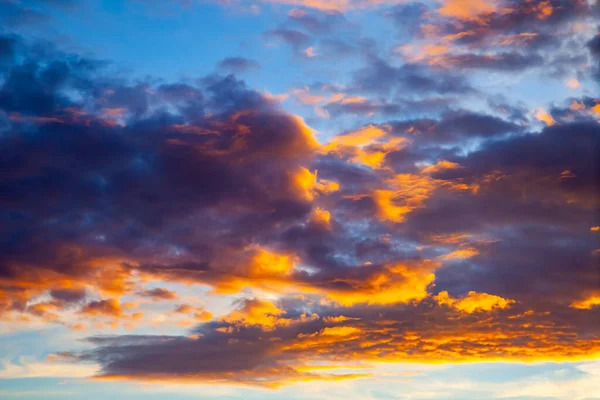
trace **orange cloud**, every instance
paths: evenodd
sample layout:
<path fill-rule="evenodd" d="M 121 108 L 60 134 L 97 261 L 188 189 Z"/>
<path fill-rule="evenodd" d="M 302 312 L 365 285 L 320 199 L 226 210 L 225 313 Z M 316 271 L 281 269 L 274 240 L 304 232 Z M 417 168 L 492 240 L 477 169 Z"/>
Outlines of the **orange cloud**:
<path fill-rule="evenodd" d="M 445 188 L 452 190 L 471 190 L 476 191 L 477 187 L 449 181 L 434 179 L 428 176 L 424 176 L 412 174 L 399 174 L 387 181 L 388 185 L 392 188 L 377 190 L 373 193 L 373 199 L 378 207 L 380 219 L 400 223 L 405 221 L 406 215 L 417 209 L 423 208 L 425 202 L 432 194 L 436 189 Z"/>
<path fill-rule="evenodd" d="M 389 134 L 390 127 L 369 125 L 356 131 L 336 136 L 328 143 L 321 148 L 321 153 L 334 154 L 339 157 L 349 158 L 351 162 L 364 165 L 374 169 L 380 169 L 387 154 L 393 151 L 402 149 L 407 141 L 404 137 L 394 137 Z M 360 102 L 363 98 L 347 98 L 352 102 Z"/>
<path fill-rule="evenodd" d="M 536 119 L 544 123 L 548 126 L 552 126 L 556 124 L 556 122 L 550 114 L 541 108 L 536 109 L 535 117 Z"/>
<path fill-rule="evenodd" d="M 554 10 L 552 5 L 550 1 L 542 1 L 537 4 L 536 10 L 538 15 L 537 14 L 538 19 L 545 19 L 552 15 Z"/>
<path fill-rule="evenodd" d="M 574 78 L 570 78 L 565 81 L 565 85 L 570 88 L 575 89 L 580 88 L 581 86 L 580 82 L 576 79 Z"/>
<path fill-rule="evenodd" d="M 498 296 L 485 293 L 478 293 L 474 291 L 468 292 L 467 296 L 459 299 L 450 297 L 447 291 L 443 291 L 433 298 L 440 304 L 449 306 L 455 308 L 460 311 L 470 314 L 479 311 L 491 311 L 495 309 L 502 309 L 510 307 L 516 301 L 509 299 L 505 299 Z"/>
<path fill-rule="evenodd" d="M 351 10 L 361 9 L 383 5 L 401 4 L 405 0 L 262 0 L 263 2 L 296 6 L 301 6 L 326 11 L 334 11 L 345 12 Z M 291 10 L 295 15 L 299 15 L 299 10 Z"/>
<path fill-rule="evenodd" d="M 179 314 L 188 314 L 193 316 L 194 321 L 203 322 L 210 321 L 213 317 L 212 313 L 209 312 L 202 308 L 191 306 L 187 304 L 182 304 L 177 307 L 173 312 Z"/>
<path fill-rule="evenodd" d="M 441 56 L 450 52 L 452 48 L 446 44 L 427 44 L 420 44 L 402 45 L 393 50 L 398 53 L 411 62 L 419 62 L 430 58 L 434 58 L 437 56 Z M 456 39 L 456 34 L 452 37 L 445 37 L 441 40 L 448 42 Z"/>
<path fill-rule="evenodd" d="M 314 320 L 320 317 L 316 314 L 309 315 L 303 314 L 297 319 L 283 317 L 287 313 L 278 307 L 270 301 L 257 299 L 253 299 L 245 300 L 242 307 L 233 311 L 227 315 L 219 319 L 220 322 L 230 324 L 235 327 L 244 326 L 257 326 L 266 331 L 272 330 L 279 326 L 287 326 L 294 323 L 299 323 Z"/>
<path fill-rule="evenodd" d="M 444 261 L 455 259 L 463 259 L 470 258 L 474 256 L 479 254 L 478 250 L 472 247 L 467 247 L 463 248 L 460 248 L 451 252 L 451 253 L 445 255 L 440 257 L 441 260 L 446 260 Z"/>
<path fill-rule="evenodd" d="M 93 301 L 87 304 L 81 309 L 80 313 L 93 316 L 100 316 L 119 317 L 123 314 L 122 310 L 121 305 L 118 299 L 107 299 L 105 300 Z"/>
<path fill-rule="evenodd" d="M 289 324 L 289 320 L 278 318 L 286 312 L 270 302 L 256 299 L 246 301 L 241 309 L 235 310 L 221 319 L 221 321 L 235 325 L 239 324 L 247 326 L 253 325 L 260 326 L 266 329 L 272 329 L 274 326 L 284 324 Z"/>
<path fill-rule="evenodd" d="M 317 171 L 311 172 L 307 168 L 301 167 L 292 174 L 292 181 L 293 185 L 301 196 L 308 201 L 312 201 L 316 196 L 321 194 L 326 195 L 335 192 L 339 190 L 339 185 L 337 182 L 323 179 L 318 179 L 317 175 Z"/>
<path fill-rule="evenodd" d="M 310 222 L 315 224 L 321 226 L 329 228 L 330 226 L 331 216 L 330 212 L 324 209 L 318 207 L 313 210 L 313 212 L 311 216 Z"/>
<path fill-rule="evenodd" d="M 578 309 L 591 309 L 594 307 L 600 306 L 600 294 L 594 294 L 584 299 L 573 302 L 570 306 L 570 307 Z"/>
<path fill-rule="evenodd" d="M 429 174 L 438 172 L 451 169 L 456 169 L 461 168 L 461 165 L 457 163 L 448 161 L 446 160 L 441 160 L 436 163 L 437 164 L 427 166 L 422 169 L 421 172 L 423 173 L 427 173 Z"/>
<path fill-rule="evenodd" d="M 367 102 L 367 100 L 365 97 L 361 96 L 350 96 L 348 97 L 344 97 L 341 101 L 342 104 L 363 104 Z"/>
<path fill-rule="evenodd" d="M 314 47 L 307 47 L 303 52 L 306 56 L 307 57 L 311 58 L 316 56 Z"/>
<path fill-rule="evenodd" d="M 453 244 L 458 243 L 464 242 L 465 240 L 470 238 L 471 236 L 470 234 L 458 232 L 458 233 L 443 234 L 435 235 L 429 235 L 428 239 L 435 243 Z"/>
<path fill-rule="evenodd" d="M 341 147 L 362 147 L 374 143 L 379 139 L 387 135 L 387 131 L 384 128 L 372 125 L 368 125 L 356 131 L 351 132 L 347 134 L 335 136 L 328 144 L 323 147 L 324 152 L 329 152 Z"/>
<path fill-rule="evenodd" d="M 341 316 L 331 316 L 323 318 L 323 321 L 327 323 L 340 323 L 348 321 L 356 321 L 361 319 L 359 318 L 347 317 L 343 315 L 339 315 Z"/>
<path fill-rule="evenodd" d="M 494 2 L 483 0 L 444 0 L 442 7 L 437 10 L 438 13 L 446 17 L 451 17 L 461 19 L 474 19 L 483 14 L 488 14 L 497 11 L 498 7 Z"/>
<path fill-rule="evenodd" d="M 326 97 L 320 96 L 315 95 L 311 94 L 308 88 L 304 88 L 302 89 L 294 89 L 291 91 L 298 100 L 303 104 L 313 105 L 322 102 L 326 100 Z"/>
<path fill-rule="evenodd" d="M 263 91 L 263 95 L 267 100 L 275 102 L 282 102 L 288 99 L 289 97 L 289 93 L 275 94 L 273 94 L 267 91 Z"/>
<path fill-rule="evenodd" d="M 338 278 L 336 282 L 346 284 L 350 288 L 345 290 L 338 289 L 334 286 L 323 292 L 328 298 L 344 306 L 351 306 L 357 304 L 377 304 L 381 305 L 403 303 L 422 299 L 427 297 L 427 289 L 436 277 L 432 271 L 439 266 L 439 263 L 428 260 L 424 260 L 421 264 L 399 264 L 386 266 L 382 269 L 375 269 L 368 265 L 361 267 L 374 270 L 364 278 L 357 279 L 343 278 Z"/>
<path fill-rule="evenodd" d="M 260 248 L 251 260 L 249 268 L 249 274 L 253 277 L 262 277 L 283 276 L 291 274 L 295 264 L 296 258 L 290 255 L 280 254 L 268 251 L 264 249 Z"/>

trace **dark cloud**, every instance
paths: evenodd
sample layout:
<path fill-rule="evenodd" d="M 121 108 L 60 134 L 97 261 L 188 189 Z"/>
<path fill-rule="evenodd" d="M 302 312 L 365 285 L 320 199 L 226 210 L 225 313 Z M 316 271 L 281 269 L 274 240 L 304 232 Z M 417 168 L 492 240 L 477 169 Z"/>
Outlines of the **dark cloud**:
<path fill-rule="evenodd" d="M 276 39 L 281 41 L 287 44 L 292 47 L 294 51 L 298 52 L 311 44 L 312 40 L 310 36 L 301 32 L 296 30 L 286 29 L 278 29 L 266 32 L 265 35 L 268 39 Z"/>
<path fill-rule="evenodd" d="M 585 33 L 578 30 L 575 24 L 590 23 L 598 12 L 598 7 L 585 0 L 551 0 L 542 2 L 524 1 L 509 1 L 481 12 L 474 10 L 461 12 L 443 7 L 438 10 L 427 12 L 425 7 L 417 3 L 402 6 L 388 15 L 398 28 L 409 34 L 409 38 L 414 40 L 401 48 L 407 61 L 444 70 L 489 70 L 512 73 L 536 70 L 548 76 L 561 79 L 587 67 L 586 56 L 580 50 L 587 39 Z M 412 56 L 410 50 L 415 50 L 417 54 Z"/>
<path fill-rule="evenodd" d="M 386 115 L 392 115 L 397 114 L 402 110 L 402 106 L 400 104 L 388 103 L 377 103 L 366 100 L 363 101 L 351 103 L 348 102 L 344 103 L 341 102 L 331 103 L 325 106 L 325 108 L 330 114 L 335 116 L 344 114 L 361 115 L 369 115 L 375 113 Z"/>
<path fill-rule="evenodd" d="M 240 73 L 249 70 L 253 69 L 260 68 L 260 64 L 254 60 L 242 57 L 228 57 L 219 62 L 219 68 L 227 70 L 236 73 Z"/>
<path fill-rule="evenodd" d="M 85 305 L 80 311 L 81 314 L 84 314 L 94 316 L 121 317 L 122 313 L 122 309 L 118 300 L 112 299 L 103 300 L 93 301 Z"/>
<path fill-rule="evenodd" d="M 429 119 L 425 119 L 391 122 L 391 125 L 397 134 L 408 138 L 417 145 L 428 146 L 434 144 L 466 144 L 467 140 L 498 137 L 509 134 L 515 134 L 523 132 L 523 127 L 495 116 L 477 113 L 465 110 L 458 110 L 444 113 L 439 120 Z"/>
<path fill-rule="evenodd" d="M 365 91 L 378 93 L 402 92 L 413 92 L 418 94 L 433 93 L 445 94 L 466 93 L 472 92 L 474 90 L 463 76 L 450 73 L 441 73 L 432 71 L 420 65 L 405 64 L 397 67 L 378 57 L 369 57 L 367 66 L 354 74 L 354 83 L 360 88 Z"/>
<path fill-rule="evenodd" d="M 596 36 L 587 43 L 587 45 L 591 55 L 593 56 L 597 65 L 594 70 L 593 74 L 597 82 L 600 82 L 600 31 Z"/>
<path fill-rule="evenodd" d="M 541 2 L 526 2 L 514 0 L 506 2 L 495 11 L 479 15 L 475 18 L 461 20 L 460 24 L 450 22 L 439 24 L 440 28 L 447 34 L 455 34 L 463 32 L 469 33 L 466 40 L 473 42 L 479 42 L 487 39 L 491 36 L 500 35 L 528 33 L 541 34 L 556 32 L 559 27 L 580 18 L 586 17 L 598 11 L 587 0 L 552 0 Z"/>
<path fill-rule="evenodd" d="M 63 302 L 70 303 L 74 303 L 79 302 L 86 298 L 86 294 L 85 289 L 52 289 L 50 292 L 51 297 L 56 300 Z"/>
<path fill-rule="evenodd" d="M 174 300 L 178 298 L 175 292 L 169 290 L 165 288 L 154 288 L 156 289 L 151 289 L 138 292 L 139 296 L 150 298 L 154 300 Z"/>
<path fill-rule="evenodd" d="M 585 339 L 598 328 L 598 324 L 571 326 L 563 308 L 555 309 L 553 318 L 544 312 L 526 313 L 527 309 L 517 304 L 510 309 L 497 311 L 483 319 L 479 313 L 465 314 L 448 307 L 433 307 L 433 303 L 427 302 L 417 306 L 413 305 L 374 309 L 366 308 L 337 308 L 333 314 L 324 314 L 315 319 L 305 314 L 306 322 L 286 323 L 266 331 L 254 326 L 242 327 L 227 331 L 218 329 L 228 326 L 223 324 L 206 324 L 197 330 L 201 335 L 195 337 L 151 336 L 92 337 L 89 341 L 99 347 L 80 356 L 81 361 L 98 361 L 103 367 L 101 378 L 164 380 L 189 382 L 192 375 L 196 380 L 215 383 L 227 381 L 256 386 L 273 387 L 301 380 L 352 378 L 300 369 L 315 362 L 314 353 L 336 365 L 357 362 L 397 362 L 403 360 L 467 361 L 486 356 L 508 360 L 535 360 L 536 351 L 545 351 L 547 356 L 582 355 L 593 349 L 593 345 Z M 303 311 L 294 308 L 294 302 L 287 302 L 286 315 L 279 320 L 292 320 Z M 497 335 L 498 329 L 502 329 L 505 335 Z M 525 327 L 526 320 L 535 327 Z M 543 326 L 562 328 L 549 330 Z"/>
<path fill-rule="evenodd" d="M 590 51 L 591 54 L 595 57 L 600 57 L 600 33 L 588 42 L 588 47 Z"/>
<path fill-rule="evenodd" d="M 9 126 L 0 139 L 2 171 L 0 189 L 2 195 L 2 275 L 16 277 L 8 285 L 18 287 L 17 276 L 26 276 L 42 288 L 50 277 L 84 280 L 99 272 L 98 285 L 108 291 L 123 291 L 128 274 L 119 268 L 106 272 L 88 266 L 96 256 L 128 259 L 132 251 L 148 255 L 147 246 L 159 246 L 164 256 L 176 249 L 182 253 L 200 251 L 206 256 L 193 262 L 205 263 L 213 257 L 211 249 L 215 243 L 238 247 L 248 240 L 244 233 L 228 234 L 239 223 L 258 234 L 269 226 L 306 215 L 310 206 L 294 182 L 294 174 L 309 157 L 315 144 L 307 127 L 297 119 L 280 111 L 232 76 L 206 78 L 201 88 L 184 84 L 164 84 L 151 90 L 149 82 L 131 85 L 104 78 L 95 78 L 98 71 L 90 67 L 94 62 L 66 55 L 65 61 L 40 59 L 37 64 L 31 58 L 6 68 L 7 78 L 0 89 L 0 106 L 9 116 Z M 74 101 L 65 91 L 77 91 L 81 97 Z M 205 236 L 202 232 L 211 226 L 220 228 Z M 214 236 L 217 232 L 229 239 L 222 241 Z"/>
<path fill-rule="evenodd" d="M 504 53 L 486 55 L 471 54 L 459 55 L 449 55 L 443 57 L 443 63 L 445 68 L 450 67 L 455 67 L 465 69 L 483 69 L 507 71 L 517 71 L 530 68 L 536 66 L 540 66 L 544 64 L 544 60 L 539 54 L 528 54 L 526 55 L 514 52 Z"/>
<path fill-rule="evenodd" d="M 344 14 L 336 11 L 324 12 L 316 12 L 311 10 L 295 9 L 290 12 L 289 15 L 290 22 L 314 34 L 323 35 L 330 33 L 340 26 L 347 24 L 349 22 L 345 19 Z"/>

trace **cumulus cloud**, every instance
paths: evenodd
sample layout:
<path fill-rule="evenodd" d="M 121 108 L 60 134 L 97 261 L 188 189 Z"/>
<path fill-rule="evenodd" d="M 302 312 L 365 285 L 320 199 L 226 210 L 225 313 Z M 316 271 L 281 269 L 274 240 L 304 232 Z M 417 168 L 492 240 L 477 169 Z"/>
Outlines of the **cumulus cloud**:
<path fill-rule="evenodd" d="M 96 378 L 194 383 L 243 384 L 270 388 L 308 380 L 339 380 L 366 377 L 369 371 L 341 373 L 338 369 L 375 362 L 454 362 L 490 360 L 577 360 L 598 352 L 597 332 L 598 292 L 597 249 L 599 152 L 597 98 L 570 98 L 538 110 L 482 93 L 470 78 L 473 69 L 513 73 L 553 64 L 544 51 L 549 31 L 561 32 L 590 8 L 581 2 L 477 2 L 445 1 L 435 10 L 418 3 L 386 10 L 386 18 L 397 23 L 414 22 L 401 32 L 424 42 L 444 38 L 441 47 L 405 48 L 392 58 L 358 43 L 363 62 L 343 85 L 299 84 L 286 95 L 332 119 L 358 117 L 329 135 L 319 137 L 304 119 L 281 109 L 274 96 L 259 93 L 231 74 L 257 66 L 251 59 L 236 57 L 221 60 L 215 74 L 192 80 L 168 82 L 148 78 L 133 82 L 114 76 L 106 62 L 64 52 L 47 43 L 32 43 L 14 34 L 0 36 L 0 204 L 0 311 L 2 320 L 13 324 L 33 320 L 74 327 L 73 314 L 79 323 L 130 324 L 155 311 L 159 321 L 191 330 L 180 334 L 89 336 L 88 349 L 63 355 L 62 363 L 93 362 L 101 367 Z M 263 34 L 267 41 L 282 41 L 297 54 L 321 56 L 325 38 L 347 22 L 341 12 L 390 2 L 290 2 L 285 24 Z M 227 311 L 172 289 L 176 283 L 205 288 L 207 298 L 229 303 Z M 588 56 L 595 57 L 596 39 L 581 35 L 574 42 L 588 43 Z M 482 107 L 467 107 L 474 97 Z"/>

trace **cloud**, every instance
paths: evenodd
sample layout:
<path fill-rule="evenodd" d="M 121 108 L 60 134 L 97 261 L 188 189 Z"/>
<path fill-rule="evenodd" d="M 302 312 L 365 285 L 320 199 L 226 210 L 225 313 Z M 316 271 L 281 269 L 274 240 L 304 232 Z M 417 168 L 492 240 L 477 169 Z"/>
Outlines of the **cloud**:
<path fill-rule="evenodd" d="M 446 0 L 442 3 L 442 7 L 437 10 L 437 12 L 444 16 L 462 19 L 466 19 L 475 18 L 482 14 L 489 14 L 495 12 L 497 9 L 495 2 L 483 0 L 472 1 L 456 0 Z"/>
<path fill-rule="evenodd" d="M 207 78 L 203 89 L 183 84 L 161 85 L 150 92 L 142 85 L 124 86 L 116 82 L 93 80 L 92 75 L 102 73 L 95 62 L 48 51 L 51 60 L 27 65 L 9 64 L 4 71 L 7 77 L 0 91 L 0 104 L 11 116 L 11 125 L 2 137 L 3 165 L 13 167 L 2 176 L 3 190 L 10 194 L 5 203 L 8 219 L 13 211 L 29 216 L 21 224 L 6 226 L 2 268 L 10 279 L 6 284 L 14 295 L 14 308 L 24 298 L 41 294 L 46 287 L 92 286 L 107 293 L 120 294 L 130 289 L 131 266 L 149 262 L 147 258 L 132 260 L 128 254 L 150 238 L 150 225 L 170 230 L 176 214 L 189 215 L 191 204 L 197 211 L 195 218 L 204 219 L 206 224 L 221 224 L 220 214 L 244 219 L 251 214 L 259 226 L 309 213 L 305 188 L 298 188 L 294 175 L 316 146 L 312 132 L 300 118 L 283 113 L 257 93 L 249 90 L 233 77 Z M 201 242 L 213 243 L 213 239 L 190 236 L 188 244 L 165 244 L 165 256 L 178 248 L 207 246 Z M 60 94 L 68 89 L 78 91 L 86 102 L 98 103 L 99 109 L 83 111 L 82 105 Z M 125 108 L 122 124 L 115 124 L 103 111 L 107 104 Z M 61 218 L 68 214 L 74 217 L 52 228 L 38 223 L 41 218 Z M 45 157 L 25 159 L 18 154 L 45 152 Z M 48 193 L 48 203 L 40 204 L 35 193 Z M 154 115 L 146 115 L 150 102 L 159 108 Z M 168 116 L 160 104 L 167 104 L 177 111 Z M 248 208 L 254 211 L 230 214 L 228 210 Z M 16 140 L 25 132 L 32 132 L 24 141 Z M 35 182 L 37 189 L 32 192 L 26 182 Z M 134 233 L 138 228 L 147 233 L 140 236 Z M 218 116 L 203 114 L 208 108 Z M 218 214 L 206 213 L 212 206 Z M 81 225 L 88 218 L 95 222 Z"/>
<path fill-rule="evenodd" d="M 380 58 L 370 58 L 368 66 L 360 70 L 355 73 L 354 81 L 357 86 L 366 91 L 387 93 L 391 90 L 395 89 L 413 91 L 418 93 L 429 92 L 444 94 L 457 93 L 467 93 L 473 90 L 464 77 L 449 73 L 449 74 L 434 73 L 421 66 L 411 64 L 407 64 L 397 67 Z"/>
<path fill-rule="evenodd" d="M 3 324 L 37 321 L 73 327 L 93 321 L 112 328 L 144 319 L 147 312 L 177 330 L 171 335 L 89 335 L 87 348 L 61 360 L 67 362 L 92 362 L 101 366 L 97 379 L 126 379 L 176 383 L 240 384 L 271 388 L 302 381 L 360 379 L 371 373 L 350 368 L 375 362 L 444 363 L 503 360 L 546 361 L 581 360 L 599 352 L 592 321 L 597 309 L 597 237 L 589 228 L 597 226 L 598 126 L 593 98 L 570 98 L 547 109 L 553 123 L 538 124 L 523 104 L 487 97 L 473 88 L 463 66 L 449 72 L 416 63 L 397 63 L 367 52 L 366 63 L 346 85 L 308 85 L 291 93 L 304 104 L 321 107 L 333 117 L 379 113 L 368 121 L 358 118 L 334 126 L 350 127 L 319 139 L 303 119 L 282 110 L 273 99 L 253 90 L 233 75 L 212 75 L 192 81 L 162 82 L 150 78 L 132 83 L 112 75 L 107 63 L 62 52 L 49 44 L 35 43 L 45 51 L 31 52 L 32 43 L 12 35 L 0 40 L 1 175 L 0 304 Z M 312 38 L 299 31 L 276 29 L 269 34 L 302 51 Z M 170 291 L 177 282 L 202 290 L 201 299 Z M 465 109 L 468 102 L 452 103 L 453 97 L 478 99 L 478 110 Z M 535 20 L 553 22 L 559 12 L 535 14 Z M 396 114 L 417 104 L 428 112 Z M 180 300 L 172 305 L 139 299 Z M 439 97 L 443 110 L 430 106 Z M 297 11 L 290 17 L 298 19 L 308 15 Z M 144 311 L 130 311 L 141 302 Z M 463 24 L 479 23 L 470 17 Z"/>
<path fill-rule="evenodd" d="M 490 70 L 499 73 L 522 73 L 534 70 L 539 73 L 562 79 L 566 78 L 576 70 L 590 70 L 586 55 L 574 49 L 569 43 L 581 49 L 590 38 L 588 30 L 581 27 L 591 22 L 590 16 L 597 14 L 597 7 L 586 1 L 578 0 L 558 1 L 473 1 L 449 0 L 440 3 L 439 9 L 404 15 L 399 12 L 398 29 L 402 31 L 400 24 L 412 24 L 408 40 L 396 50 L 407 61 L 430 66 L 442 70 L 470 69 L 475 70 Z M 548 52 L 549 48 L 560 49 L 552 53 Z"/>
<path fill-rule="evenodd" d="M 193 325 L 199 322 L 205 322 L 209 321 L 213 319 L 213 315 L 209 312 L 202 308 L 196 307 L 191 306 L 187 304 L 184 304 L 177 306 L 173 312 L 177 314 L 187 314 L 193 317 L 193 320 L 189 320 L 183 321 L 183 326 L 188 326 Z"/>
<path fill-rule="evenodd" d="M 218 63 L 219 68 L 227 70 L 236 73 L 240 73 L 249 70 L 253 69 L 260 68 L 260 64 L 254 60 L 242 57 L 229 57 L 222 60 Z"/>
<path fill-rule="evenodd" d="M 467 313 L 472 313 L 478 311 L 491 311 L 495 309 L 501 309 L 509 307 L 515 301 L 486 293 L 478 293 L 474 291 L 468 292 L 467 296 L 460 299 L 451 298 L 446 291 L 443 291 L 434 297 L 440 304 L 447 305 Z"/>
<path fill-rule="evenodd" d="M 152 289 L 144 290 L 137 293 L 141 296 L 149 298 L 156 301 L 165 300 L 174 300 L 178 298 L 175 292 L 169 290 L 165 288 L 156 288 Z"/>
<path fill-rule="evenodd" d="M 593 295 L 588 298 L 571 303 L 571 307 L 579 309 L 590 309 L 593 307 L 600 305 L 600 296 L 596 295 Z"/>
<path fill-rule="evenodd" d="M 402 2 L 402 0 L 264 0 L 265 2 L 270 3 L 298 6 L 302 6 L 319 10 L 331 12 L 343 12 L 358 9 L 364 9 L 370 7 L 375 7 L 383 5 L 396 4 Z"/>
<path fill-rule="evenodd" d="M 556 122 L 550 114 L 546 111 L 540 108 L 539 107 L 536 111 L 535 116 L 538 120 L 546 124 L 547 126 L 551 126 L 555 124 Z"/>
<path fill-rule="evenodd" d="M 287 44 L 293 48 L 297 52 L 310 45 L 312 39 L 307 35 L 297 30 L 285 29 L 278 29 L 266 32 L 265 35 L 268 39 L 276 39 L 281 41 Z"/>
<path fill-rule="evenodd" d="M 117 299 L 107 299 L 105 300 L 93 301 L 87 304 L 79 311 L 83 314 L 95 316 L 99 316 L 120 317 L 122 314 L 122 309 L 120 303 Z"/>
<path fill-rule="evenodd" d="M 51 297 L 54 299 L 62 302 L 73 303 L 82 301 L 86 297 L 86 293 L 84 289 L 80 289 L 74 288 L 76 289 L 52 289 L 50 292 Z"/>

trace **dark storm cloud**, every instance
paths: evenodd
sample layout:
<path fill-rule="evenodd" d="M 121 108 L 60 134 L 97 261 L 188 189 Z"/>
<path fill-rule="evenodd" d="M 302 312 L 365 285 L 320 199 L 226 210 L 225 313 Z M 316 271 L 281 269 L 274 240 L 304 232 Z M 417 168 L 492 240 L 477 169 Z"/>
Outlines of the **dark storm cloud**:
<path fill-rule="evenodd" d="M 145 248 L 153 242 L 167 252 L 176 246 L 184 250 L 203 249 L 209 260 L 215 237 L 201 237 L 185 218 L 207 228 L 213 225 L 233 229 L 238 222 L 258 233 L 267 226 L 305 215 L 311 207 L 296 189 L 293 176 L 300 163 L 309 158 L 314 143 L 307 127 L 293 117 L 274 109 L 270 103 L 231 76 L 225 77 L 212 76 L 204 80 L 201 88 L 184 84 L 164 84 L 156 88 L 147 83 L 128 85 L 106 78 L 95 78 L 99 73 L 93 61 L 47 51 L 52 58 L 28 59 L 5 67 L 6 79 L 0 89 L 0 106 L 8 116 L 8 125 L 0 139 L 2 171 L 0 189 L 2 196 L 2 275 L 13 278 L 5 284 L 13 290 L 19 287 L 18 276 L 35 282 L 33 286 L 43 288 L 48 276 L 54 276 L 65 285 L 64 279 L 83 279 L 94 271 L 84 265 L 97 256 L 121 257 L 133 251 L 148 255 Z M 124 290 L 123 281 L 127 274 L 118 268 L 98 281 L 99 286 L 112 291 Z M 228 239 L 220 242 L 239 247 L 245 241 L 244 234 L 227 235 Z M 71 98 L 69 91 L 78 91 L 80 98 Z M 230 207 L 239 211 L 229 213 Z"/>

